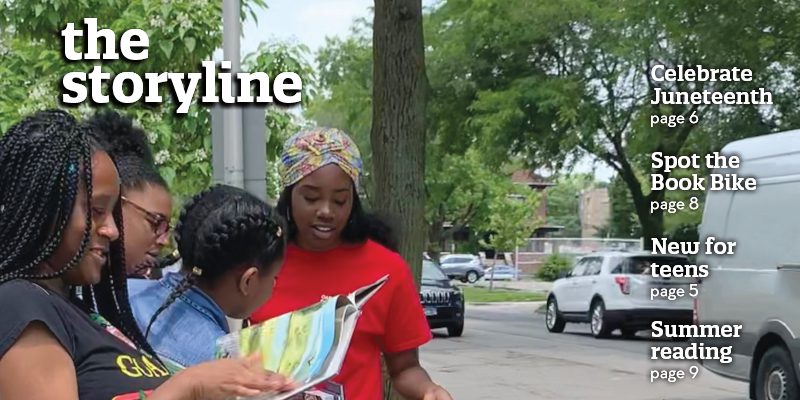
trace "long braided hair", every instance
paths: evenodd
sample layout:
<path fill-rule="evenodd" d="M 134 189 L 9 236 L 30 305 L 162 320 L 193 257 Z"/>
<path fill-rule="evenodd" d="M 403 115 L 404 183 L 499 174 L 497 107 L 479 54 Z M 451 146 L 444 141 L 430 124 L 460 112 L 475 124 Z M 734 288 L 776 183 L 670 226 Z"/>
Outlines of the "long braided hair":
<path fill-rule="evenodd" d="M 187 291 L 200 282 L 214 282 L 237 267 L 248 264 L 254 264 L 263 272 L 269 272 L 269 268 L 274 267 L 275 262 L 283 258 L 286 246 L 285 221 L 271 206 L 242 189 L 225 185 L 216 185 L 195 196 L 184 206 L 175 230 L 178 252 L 182 260 L 182 272 L 185 276 L 151 318 L 145 332 L 147 337 L 158 316 Z"/>
<path fill-rule="evenodd" d="M 40 280 L 60 277 L 76 265 L 83 256 L 91 235 L 92 224 L 91 213 L 92 176 L 91 159 L 93 152 L 104 150 L 87 129 L 66 113 L 56 109 L 36 113 L 12 126 L 0 140 L 0 215 L 0 284 L 15 279 Z M 103 269 L 101 281 L 97 284 L 84 286 L 81 290 L 82 301 L 87 311 L 94 310 L 127 336 L 141 349 L 151 354 L 155 354 L 136 325 L 128 300 L 124 264 L 124 251 L 120 240 L 111 243 L 109 254 L 110 266 Z M 42 272 L 37 268 L 52 256 L 62 239 L 80 190 L 81 184 L 86 194 L 87 220 L 79 248 L 74 256 L 64 265 L 54 267 L 52 271 Z M 121 240 L 123 236 L 121 206 L 119 200 L 113 212 Z M 73 287 L 72 298 L 76 300 L 76 291 Z"/>
<path fill-rule="evenodd" d="M 147 135 L 144 130 L 135 126 L 132 119 L 126 117 L 114 111 L 104 111 L 96 114 L 85 123 L 92 131 L 92 135 L 113 158 L 118 168 L 123 195 L 128 194 L 132 191 L 144 190 L 149 186 L 157 186 L 169 193 L 168 185 L 155 166 L 155 160 L 151 149 L 147 141 Z M 131 275 L 138 278 L 146 271 L 155 266 L 146 264 L 130 266 L 137 270 Z"/>
<path fill-rule="evenodd" d="M 93 131 L 93 135 L 114 159 L 118 166 L 120 178 L 123 190 L 144 189 L 146 185 L 156 185 L 168 191 L 168 185 L 156 168 L 153 153 L 147 141 L 147 135 L 144 130 L 135 126 L 133 120 L 114 111 L 104 111 L 94 115 L 87 123 Z"/>

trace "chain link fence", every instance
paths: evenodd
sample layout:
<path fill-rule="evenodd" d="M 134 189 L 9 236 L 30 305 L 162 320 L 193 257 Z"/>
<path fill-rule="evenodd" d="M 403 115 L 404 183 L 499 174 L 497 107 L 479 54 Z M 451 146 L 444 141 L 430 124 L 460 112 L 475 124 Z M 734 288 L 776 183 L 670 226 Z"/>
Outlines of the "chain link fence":
<path fill-rule="evenodd" d="M 522 276 L 533 276 L 542 266 L 546 258 L 551 255 L 557 254 L 573 261 L 577 258 L 590 253 L 600 251 L 625 251 L 634 252 L 643 250 L 643 239 L 594 238 L 529 238 L 525 245 L 521 246 L 512 253 L 506 253 L 506 257 L 513 258 L 512 264 L 516 264 Z"/>
<path fill-rule="evenodd" d="M 546 255 L 554 254 L 573 255 L 579 256 L 598 251 L 638 251 L 643 249 L 643 239 L 588 238 L 529 238 L 525 246 L 519 248 L 519 252 L 532 253 Z"/>

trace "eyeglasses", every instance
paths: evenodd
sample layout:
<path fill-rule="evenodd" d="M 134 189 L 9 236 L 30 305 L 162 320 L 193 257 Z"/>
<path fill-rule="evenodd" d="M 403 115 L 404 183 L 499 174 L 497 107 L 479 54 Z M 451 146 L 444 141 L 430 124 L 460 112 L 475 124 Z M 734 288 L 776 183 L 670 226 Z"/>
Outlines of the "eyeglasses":
<path fill-rule="evenodd" d="M 169 221 L 169 217 L 159 213 L 152 212 L 126 198 L 125 196 L 121 196 L 122 201 L 129 204 L 145 215 L 145 218 L 151 226 L 156 237 L 160 237 L 170 231 L 171 227 Z"/>

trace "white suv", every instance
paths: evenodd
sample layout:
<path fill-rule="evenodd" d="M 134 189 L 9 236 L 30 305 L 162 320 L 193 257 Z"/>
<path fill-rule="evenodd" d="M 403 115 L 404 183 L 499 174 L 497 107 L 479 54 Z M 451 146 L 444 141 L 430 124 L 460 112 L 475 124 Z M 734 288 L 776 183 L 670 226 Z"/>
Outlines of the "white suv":
<path fill-rule="evenodd" d="M 650 329 L 651 323 L 658 320 L 666 324 L 679 323 L 691 324 L 693 320 L 693 304 L 692 297 L 697 295 L 697 280 L 692 278 L 653 278 L 649 267 L 653 263 L 664 265 L 684 265 L 691 264 L 685 256 L 655 255 L 645 252 L 598 252 L 580 258 L 566 277 L 556 280 L 547 298 L 546 327 L 551 332 L 563 332 L 566 322 L 590 323 L 592 333 L 596 338 L 608 337 L 616 329 L 620 329 L 624 337 L 634 337 L 638 331 Z M 672 300 L 662 297 L 651 300 L 651 289 L 667 290 L 683 288 L 684 296 Z"/>

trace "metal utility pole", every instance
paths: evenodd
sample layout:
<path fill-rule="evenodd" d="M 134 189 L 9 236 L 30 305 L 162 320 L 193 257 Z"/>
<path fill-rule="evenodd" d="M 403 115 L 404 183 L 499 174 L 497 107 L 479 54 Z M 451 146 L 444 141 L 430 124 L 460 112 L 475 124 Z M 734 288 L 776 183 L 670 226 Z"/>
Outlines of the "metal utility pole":
<path fill-rule="evenodd" d="M 265 118 L 265 107 L 257 104 L 239 105 L 225 105 L 216 104 L 210 107 L 212 134 L 212 165 L 214 182 L 221 182 L 244 189 L 262 200 L 267 200 L 266 169 L 266 146 L 268 135 Z M 240 36 L 241 38 L 240 0 L 223 0 L 223 46 L 224 60 L 231 62 L 231 74 L 241 72 Z M 239 90 L 236 79 L 233 84 L 234 95 L 238 96 Z"/>
<path fill-rule="evenodd" d="M 244 188 L 250 193 L 262 200 L 267 201 L 266 164 L 266 150 L 269 133 L 266 128 L 266 122 L 265 118 L 266 108 L 261 105 L 255 104 L 244 107 L 242 113 L 242 121 L 244 152 Z"/>
<path fill-rule="evenodd" d="M 234 106 L 230 106 L 223 109 L 224 167 L 224 183 L 244 189 L 244 167 L 242 121 L 242 110 Z M 240 39 L 241 35 L 240 0 L 223 0 L 223 51 L 224 59 L 231 62 L 231 72 L 234 77 L 241 69 Z M 233 85 L 234 95 L 238 94 L 238 85 Z"/>

